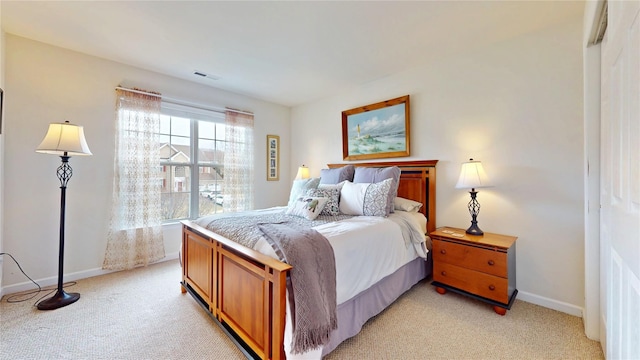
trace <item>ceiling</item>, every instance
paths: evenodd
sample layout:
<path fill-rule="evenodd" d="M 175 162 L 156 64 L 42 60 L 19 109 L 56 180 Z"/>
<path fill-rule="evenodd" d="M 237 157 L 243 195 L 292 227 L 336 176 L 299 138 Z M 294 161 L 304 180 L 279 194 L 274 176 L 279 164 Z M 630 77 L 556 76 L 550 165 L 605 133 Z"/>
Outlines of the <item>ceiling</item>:
<path fill-rule="evenodd" d="M 215 1 L 13 1 L 1 0 L 2 27 L 5 32 L 65 48 L 288 106 L 294 106 L 329 96 L 338 91 L 363 84 L 427 63 L 432 60 L 478 49 L 484 46 L 564 22 L 582 18 L 584 1 L 420 1 L 405 2 L 331 1 L 308 2 L 242 1 L 219 2 Z M 220 77 L 215 80 L 194 75 L 194 70 Z"/>

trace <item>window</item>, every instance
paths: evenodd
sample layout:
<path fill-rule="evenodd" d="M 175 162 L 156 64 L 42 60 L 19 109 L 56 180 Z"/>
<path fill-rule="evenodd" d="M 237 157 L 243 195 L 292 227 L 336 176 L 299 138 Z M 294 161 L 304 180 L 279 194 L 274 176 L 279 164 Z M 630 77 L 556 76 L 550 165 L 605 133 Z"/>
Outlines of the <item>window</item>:
<path fill-rule="evenodd" d="M 225 126 L 224 114 L 216 112 L 167 103 L 163 102 L 160 120 L 160 164 L 163 177 L 161 195 L 163 220 L 168 221 L 191 218 L 224 212 L 224 180 Z"/>
<path fill-rule="evenodd" d="M 196 217 L 223 211 L 241 211 L 253 208 L 253 118 L 253 113 L 226 109 L 222 112 L 169 103 L 156 94 L 117 87 L 116 92 L 116 114 L 115 148 L 112 208 L 103 268 L 117 270 L 128 269 L 155 261 L 165 256 L 161 222 Z"/>

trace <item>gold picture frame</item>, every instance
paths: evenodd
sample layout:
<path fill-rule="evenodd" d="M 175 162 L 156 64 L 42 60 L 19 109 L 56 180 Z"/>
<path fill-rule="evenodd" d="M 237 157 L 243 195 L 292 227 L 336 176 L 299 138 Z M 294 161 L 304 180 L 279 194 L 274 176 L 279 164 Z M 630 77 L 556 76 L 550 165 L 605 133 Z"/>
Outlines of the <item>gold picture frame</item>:
<path fill-rule="evenodd" d="M 267 181 L 279 181 L 279 153 L 280 137 L 277 135 L 267 135 L 267 173 Z"/>
<path fill-rule="evenodd" d="M 342 132 L 343 160 L 358 160 L 410 156 L 410 106 L 409 95 L 393 99 L 348 110 L 342 112 Z"/>

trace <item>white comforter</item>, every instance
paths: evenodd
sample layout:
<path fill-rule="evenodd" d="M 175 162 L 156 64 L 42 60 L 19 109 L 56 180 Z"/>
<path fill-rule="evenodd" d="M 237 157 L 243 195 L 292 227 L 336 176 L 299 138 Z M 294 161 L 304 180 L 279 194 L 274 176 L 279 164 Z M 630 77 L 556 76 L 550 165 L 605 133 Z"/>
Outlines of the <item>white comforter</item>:
<path fill-rule="evenodd" d="M 424 245 L 426 221 L 423 214 L 397 211 L 386 218 L 370 216 L 357 216 L 344 220 L 328 223 L 313 228 L 327 238 L 334 250 L 336 267 L 337 303 L 341 304 L 395 271 L 418 256 L 426 258 L 427 249 Z M 228 214 L 221 214 L 201 219 L 196 222 L 205 227 L 213 218 L 220 217 L 247 216 L 280 212 L 284 211 L 285 207 L 275 207 L 273 208 Z M 276 254 L 266 240 L 262 239 L 255 244 L 254 249 L 264 254 L 277 258 Z"/>

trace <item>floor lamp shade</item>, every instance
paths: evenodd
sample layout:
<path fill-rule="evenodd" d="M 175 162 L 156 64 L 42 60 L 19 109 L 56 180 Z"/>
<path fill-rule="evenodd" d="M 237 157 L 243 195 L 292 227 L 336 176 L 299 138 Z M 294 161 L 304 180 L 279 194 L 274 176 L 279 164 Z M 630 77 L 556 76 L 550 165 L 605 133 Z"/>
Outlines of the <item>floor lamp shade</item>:
<path fill-rule="evenodd" d="M 92 155 L 91 151 L 90 151 L 85 139 L 83 127 L 78 125 L 70 124 L 68 121 L 64 123 L 51 123 L 45 137 L 37 148 L 35 152 L 57 155 L 76 156 L 81 155 Z"/>
<path fill-rule="evenodd" d="M 63 288 L 64 243 L 65 225 L 66 187 L 72 175 L 72 169 L 69 163 L 70 156 L 83 155 L 92 155 L 86 142 L 84 135 L 83 127 L 71 124 L 68 121 L 64 123 L 54 123 L 50 124 L 48 131 L 40 145 L 37 147 L 36 152 L 50 154 L 59 155 L 63 163 L 57 168 L 57 175 L 60 181 L 61 194 L 59 240 L 58 281 L 57 292 L 50 298 L 42 301 L 37 304 L 38 309 L 43 310 L 53 310 L 70 304 L 75 302 L 80 298 L 80 294 L 76 293 L 66 293 Z"/>
<path fill-rule="evenodd" d="M 489 187 L 491 186 L 490 182 L 481 162 L 470 159 L 469 161 L 462 164 L 461 170 L 456 188 L 470 189 L 471 200 L 468 204 L 468 209 L 472 218 L 470 227 L 465 232 L 472 235 L 483 235 L 483 231 L 477 226 L 477 218 L 480 209 L 480 205 L 476 198 L 477 193 L 476 188 Z"/>

